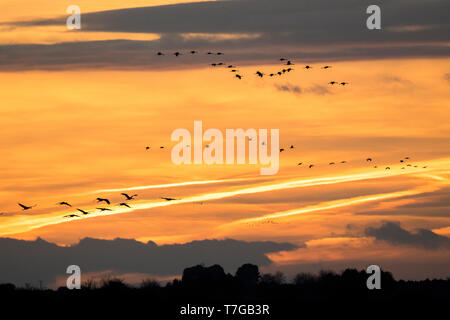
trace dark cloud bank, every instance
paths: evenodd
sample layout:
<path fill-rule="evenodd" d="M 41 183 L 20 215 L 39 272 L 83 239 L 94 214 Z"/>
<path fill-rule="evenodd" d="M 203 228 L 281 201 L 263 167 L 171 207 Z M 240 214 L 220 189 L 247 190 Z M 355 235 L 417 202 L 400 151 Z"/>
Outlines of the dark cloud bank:
<path fill-rule="evenodd" d="M 448 17 L 450 2 L 445 0 L 424 1 L 412 0 L 400 0 L 387 2 L 359 0 L 333 0 L 311 1 L 289 0 L 232 0 L 181 4 L 113 10 L 82 14 L 82 31 L 153 33 L 161 35 L 161 39 L 150 41 L 136 41 L 124 40 L 96 41 L 43 45 L 33 44 L 0 46 L 0 71 L 11 71 L 41 69 L 50 70 L 95 68 L 132 69 L 191 68 L 205 65 L 205 57 L 180 57 L 175 60 L 168 56 L 155 58 L 155 50 L 186 50 L 190 49 L 227 51 L 226 60 L 240 65 L 271 62 L 282 54 L 298 60 L 317 61 L 411 57 L 449 57 L 450 49 L 447 44 L 450 27 Z M 367 30 L 366 25 L 366 7 L 377 3 L 382 9 L 382 30 Z M 65 25 L 66 15 L 58 18 L 32 21 L 17 21 L 2 24 L 16 27 L 52 25 Z M 183 34 L 254 34 L 252 38 L 227 39 L 204 37 L 184 37 Z"/>
<path fill-rule="evenodd" d="M 298 246 L 288 243 L 262 242 L 248 242 L 229 239 L 196 241 L 184 244 L 163 245 L 159 246 L 155 242 L 142 243 L 134 240 L 126 239 L 104 240 L 89 238 L 82 239 L 79 243 L 64 248 L 37 238 L 36 242 L 5 238 L 0 238 L 0 283 L 10 282 L 21 285 L 25 283 L 36 283 L 41 280 L 45 283 L 53 283 L 57 276 L 65 275 L 66 268 L 72 264 L 80 266 L 82 272 L 98 272 L 110 270 L 119 274 L 132 273 L 142 273 L 163 276 L 167 276 L 181 274 L 184 268 L 202 263 L 206 265 L 220 264 L 228 272 L 233 272 L 244 263 L 251 263 L 263 266 L 273 263 L 265 254 L 274 252 L 294 250 Z"/>
<path fill-rule="evenodd" d="M 406 245 L 428 249 L 436 250 L 437 249 L 450 249 L 450 238 L 439 235 L 430 230 L 424 229 L 418 229 L 416 233 L 412 233 L 400 227 L 400 224 L 393 222 L 385 222 L 379 227 L 368 227 L 365 231 L 365 235 L 374 237 L 378 240 L 385 241 L 393 245 Z"/>

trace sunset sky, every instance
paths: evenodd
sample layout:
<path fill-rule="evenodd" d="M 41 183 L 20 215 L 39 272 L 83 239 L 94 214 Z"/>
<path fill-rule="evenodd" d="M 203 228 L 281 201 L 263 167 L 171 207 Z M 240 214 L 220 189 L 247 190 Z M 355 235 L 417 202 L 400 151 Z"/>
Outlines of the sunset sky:
<path fill-rule="evenodd" d="M 378 265 L 393 272 L 397 278 L 414 279 L 450 276 L 450 62 L 448 1 L 397 1 L 393 4 L 382 4 L 382 30 L 367 30 L 365 9 L 372 1 L 293 1 L 245 0 L 224 1 L 118 0 L 110 1 L 0 0 L 0 125 L 2 154 L 0 169 L 0 237 L 34 241 L 37 237 L 62 246 L 74 245 L 84 238 L 110 239 L 123 238 L 165 245 L 212 239 L 232 239 L 251 242 L 271 241 L 296 245 L 296 249 L 267 253 L 271 262 L 261 268 L 266 272 L 281 270 L 292 276 L 295 272 Z M 181 127 L 193 132 L 194 120 L 202 120 L 204 129 L 279 129 L 281 153 L 279 173 L 271 176 L 260 176 L 261 165 L 176 165 L 171 161 L 172 132 Z M 66 9 L 72 3 L 81 7 L 82 30 L 68 31 L 65 25 Z M 271 78 L 267 75 L 284 69 L 280 57 L 290 58 L 294 71 Z M 235 65 L 244 78 L 238 81 L 227 67 L 210 67 L 214 61 Z M 98 212 L 97 196 L 112 199 L 111 212 Z M 116 206 L 125 199 L 120 192 L 139 195 L 129 203 L 132 209 Z M 62 217 L 76 212 L 77 207 L 92 213 L 75 220 Z M 17 203 L 38 206 L 23 212 Z M 348 82 L 348 86 L 329 85 L 329 81 Z M 58 206 L 59 201 L 71 202 L 73 208 Z M 223 52 L 224 56 L 206 55 L 207 51 Z M 266 73 L 262 80 L 254 74 L 257 70 Z M 180 200 L 167 202 L 159 197 L 172 197 Z M 123 274 L 135 274 L 135 270 L 118 270 Z M 197 55 L 189 55 L 190 50 L 200 51 Z M 167 274 L 151 274 L 161 278 Z"/>

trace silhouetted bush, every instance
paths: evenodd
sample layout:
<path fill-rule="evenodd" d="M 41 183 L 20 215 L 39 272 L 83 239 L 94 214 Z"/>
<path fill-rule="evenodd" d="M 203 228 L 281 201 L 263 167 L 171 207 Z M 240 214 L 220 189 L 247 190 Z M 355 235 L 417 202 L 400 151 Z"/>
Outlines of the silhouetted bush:
<path fill-rule="evenodd" d="M 159 288 L 162 286 L 156 280 L 152 279 L 146 279 L 141 282 L 140 287 L 142 289 L 152 289 Z"/>
<path fill-rule="evenodd" d="M 81 288 L 84 290 L 92 290 L 97 289 L 98 285 L 96 281 L 93 279 L 88 279 L 82 283 Z M 104 285 L 104 282 L 103 283 Z"/>
<path fill-rule="evenodd" d="M 294 278 L 293 283 L 298 286 L 307 285 L 309 285 L 317 281 L 317 278 L 313 275 L 309 273 L 298 273 Z"/>
<path fill-rule="evenodd" d="M 245 264 L 238 268 L 236 272 L 236 278 L 242 283 L 246 286 L 255 286 L 258 282 L 260 278 L 260 275 L 258 266 L 250 264 Z"/>
<path fill-rule="evenodd" d="M 124 281 L 123 279 L 117 278 L 106 278 L 101 281 L 101 286 L 100 288 L 105 291 L 117 291 L 124 290 L 128 288 L 128 286 Z"/>
<path fill-rule="evenodd" d="M 3 293 L 8 293 L 15 292 L 13 291 L 17 288 L 16 287 L 14 284 L 8 283 L 4 283 L 6 284 L 0 284 L 0 292 Z"/>
<path fill-rule="evenodd" d="M 263 274 L 260 279 L 260 283 L 264 284 L 273 285 L 280 285 L 286 282 L 286 278 L 284 274 L 281 272 L 277 272 L 274 274 Z"/>
<path fill-rule="evenodd" d="M 214 265 L 210 267 L 205 267 L 201 265 L 198 265 L 193 267 L 187 268 L 183 271 L 182 283 L 186 285 L 194 285 L 209 286 L 209 285 L 224 281 L 226 276 L 223 268 L 218 265 Z"/>

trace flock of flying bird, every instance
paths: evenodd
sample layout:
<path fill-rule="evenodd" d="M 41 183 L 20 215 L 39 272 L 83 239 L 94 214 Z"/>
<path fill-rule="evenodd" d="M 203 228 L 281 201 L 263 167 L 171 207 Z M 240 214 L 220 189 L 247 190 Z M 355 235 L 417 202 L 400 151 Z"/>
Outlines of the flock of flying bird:
<path fill-rule="evenodd" d="M 96 199 L 97 203 L 104 203 L 109 206 L 111 205 L 111 201 L 106 198 L 97 197 Z M 134 200 L 138 196 L 137 194 L 131 195 L 124 193 L 120 194 L 125 197 L 125 201 Z M 17 204 L 25 211 L 30 210 L 38 205 L 28 206 L 21 203 Z M 99 207 L 95 208 L 101 212 L 114 211 L 109 207 Z M 66 218 L 80 218 L 79 214 L 69 214 L 62 217 Z M 64 201 L 58 203 L 58 205 L 63 206 L 72 207 L 71 203 Z M 81 214 L 86 215 L 91 213 L 87 211 L 79 208 L 75 209 Z M 181 200 L 176 198 L 166 197 L 159 197 L 162 199 L 168 201 Z M 127 202 L 122 202 L 117 205 L 123 207 L 132 208 Z M 4 213 L 0 213 L 0 215 L 4 215 Z"/>
<path fill-rule="evenodd" d="M 106 198 L 102 198 L 98 197 L 99 198 L 96 198 L 97 203 L 103 203 L 103 202 L 108 205 L 112 205 L 110 200 Z M 127 201 L 129 200 L 133 200 L 137 195 L 138 194 L 131 195 L 131 196 L 125 193 L 120 194 L 123 195 Z M 103 207 L 100 207 L 96 209 L 102 211 L 100 212 L 113 211 L 112 209 Z M 64 206 L 72 207 L 73 206 L 69 203 L 64 201 L 58 203 L 59 205 Z M 75 214 L 68 214 L 70 215 L 65 215 L 64 218 L 74 218 L 78 217 L 79 219 L 79 215 Z M 77 209 L 81 214 L 85 215 L 89 214 L 89 212 L 82 209 L 77 208 Z M 121 202 L 123 203 L 119 203 L 119 206 L 128 207 L 126 208 L 130 208 L 132 207 L 125 202 Z"/>
<path fill-rule="evenodd" d="M 284 58 L 279 58 L 280 62 L 284 63 L 285 67 L 278 72 L 267 74 L 268 77 L 281 76 L 294 70 L 291 66 L 295 65 L 291 60 Z M 243 77 L 239 72 L 235 65 L 229 64 L 229 65 L 222 62 L 215 63 L 211 63 L 211 67 L 218 67 L 223 66 L 230 70 L 238 79 L 242 79 Z M 78 214 L 69 214 L 62 217 L 67 218 L 80 218 L 80 214 L 85 215 L 91 214 L 87 211 L 79 208 L 77 208 Z M 417 168 L 420 166 L 407 163 L 410 157 L 406 157 L 400 160 L 399 162 L 404 165 L 400 168 L 404 170 L 408 167 L 413 167 Z M 129 201 L 138 196 L 137 194 L 129 195 L 125 192 L 120 194 L 125 197 L 125 201 Z M 109 206 L 111 205 L 111 201 L 106 198 L 101 198 L 96 198 L 97 203 L 104 203 Z M 36 205 L 28 206 L 21 203 L 17 204 L 25 211 L 36 207 Z M 345 86 L 349 84 L 345 82 L 329 81 L 329 85 L 340 85 Z M 110 207 L 99 207 L 95 208 L 101 212 L 114 211 Z M 222 56 L 225 54 L 221 52 L 208 52 L 205 54 L 210 55 Z M 71 203 L 64 201 L 58 203 L 58 205 L 63 206 L 72 207 Z M 280 148 L 280 153 L 284 152 L 287 149 L 291 150 L 295 149 L 294 145 L 291 145 L 287 148 Z M 348 162 L 344 160 L 337 162 L 329 162 L 329 165 L 344 164 Z M 120 202 L 118 206 L 130 208 L 132 207 L 126 202 Z M 162 199 L 168 201 L 181 200 L 169 197 L 159 197 Z M 263 78 L 266 74 L 256 70 L 256 76 Z M 176 57 L 183 55 L 181 52 L 176 52 L 172 54 Z M 192 55 L 198 54 L 198 51 L 193 50 L 188 53 Z M 366 162 L 371 163 L 373 162 L 373 158 L 367 158 Z M 328 69 L 332 66 L 326 65 L 320 68 L 323 69 Z M 315 164 L 308 164 L 307 167 L 311 169 L 311 168 L 315 167 Z M 165 54 L 158 51 L 157 56 L 164 56 Z M 303 68 L 307 70 L 312 68 L 311 66 L 307 65 Z M 298 162 L 297 166 L 302 166 L 304 162 Z M 384 169 L 387 170 L 392 170 L 389 166 Z M 146 146 L 146 150 L 150 150 L 150 146 Z M 378 168 L 378 166 L 374 164 L 373 168 Z M 160 149 L 164 149 L 164 146 L 160 146 Z M 5 215 L 4 213 L 0 213 L 0 215 Z M 423 166 L 423 168 L 427 168 L 427 166 Z"/>
<path fill-rule="evenodd" d="M 406 158 L 400 160 L 400 164 L 401 163 L 405 165 L 400 168 L 403 170 L 407 169 L 407 167 L 410 167 L 419 168 L 419 165 L 414 165 L 409 163 L 405 163 L 411 158 L 409 157 L 404 157 Z M 346 159 L 338 162 L 329 162 L 328 165 L 331 166 L 335 165 L 339 163 L 341 164 L 345 164 L 347 163 Z M 370 163 L 374 162 L 372 158 L 368 158 L 364 161 Z M 315 164 L 310 164 L 309 163 L 308 168 L 312 169 L 311 168 L 315 167 Z M 385 166 L 385 170 L 391 170 L 391 166 L 387 166 L 386 168 Z M 303 165 L 303 162 L 300 162 L 296 165 L 300 166 Z M 281 148 L 279 152 L 283 152 L 286 149 Z M 373 168 L 377 169 L 379 165 L 374 165 Z M 294 145 L 293 147 L 291 144 L 290 149 L 294 149 Z M 428 166 L 424 166 L 421 168 L 428 168 Z"/>
<path fill-rule="evenodd" d="M 406 164 L 407 161 L 410 160 L 410 157 L 404 157 L 406 158 L 400 160 L 400 164 L 401 163 L 405 165 L 400 168 L 404 170 L 408 167 L 413 167 L 418 169 L 419 165 Z M 279 150 L 281 154 L 283 152 L 287 150 L 286 149 L 292 150 L 296 149 L 294 145 L 291 145 L 287 148 L 280 148 Z M 344 164 L 348 163 L 347 162 L 346 160 L 341 160 L 343 161 L 333 162 L 329 162 L 328 165 Z M 372 158 L 367 158 L 365 161 L 370 163 L 374 161 L 373 160 Z M 312 169 L 311 168 L 315 167 L 315 164 L 310 164 L 309 163 L 308 168 Z M 304 162 L 298 162 L 297 166 L 302 166 Z M 146 146 L 145 148 L 146 150 L 150 150 L 151 146 Z M 385 170 L 391 170 L 391 167 L 387 166 L 386 168 L 385 166 Z M 374 164 L 373 168 L 378 168 L 378 166 Z M 265 145 L 265 141 L 261 142 L 262 145 Z M 249 137 L 249 141 L 252 141 L 251 137 Z M 204 147 L 209 148 L 209 144 Z M 159 148 L 164 149 L 164 145 Z M 429 166 L 423 166 L 424 169 L 428 167 Z M 190 144 L 185 147 L 190 147 Z"/>
<path fill-rule="evenodd" d="M 278 71 L 266 74 L 260 71 L 256 71 L 255 75 L 261 78 L 265 76 L 274 77 L 281 76 L 294 70 L 292 67 L 294 64 L 290 59 L 282 57 L 278 60 L 283 64 L 283 69 Z M 235 78 L 240 80 L 244 77 L 239 71 L 235 65 L 222 62 L 214 62 L 209 65 L 215 67 L 224 67 L 228 69 L 235 74 Z M 345 86 L 350 83 L 344 81 L 340 82 L 336 81 L 331 81 L 327 84 L 334 85 L 338 85 Z M 221 52 L 210 52 L 210 51 L 205 54 L 210 55 L 222 56 L 225 54 Z M 182 56 L 184 54 L 178 51 L 170 54 L 176 57 Z M 193 55 L 199 54 L 199 52 L 195 50 L 191 50 L 188 54 Z M 329 65 L 325 65 L 320 68 L 325 70 L 333 67 Z M 165 56 L 164 52 L 157 52 L 156 56 Z M 314 68 L 307 64 L 304 69 L 308 70 Z"/>

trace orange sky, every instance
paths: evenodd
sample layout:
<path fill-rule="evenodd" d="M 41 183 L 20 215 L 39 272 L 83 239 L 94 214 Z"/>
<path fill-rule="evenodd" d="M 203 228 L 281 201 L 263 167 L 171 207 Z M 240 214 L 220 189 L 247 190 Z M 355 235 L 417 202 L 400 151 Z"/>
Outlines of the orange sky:
<path fill-rule="evenodd" d="M 317 63 L 308 71 L 299 67 L 307 62 L 298 61 L 294 71 L 281 79 L 260 79 L 250 76 L 256 67 L 240 68 L 247 75 L 241 82 L 232 77 L 228 70 L 212 70 L 208 67 L 190 70 L 160 71 L 31 71 L 0 73 L 0 82 L 2 103 L 0 121 L 2 156 L 0 170 L 0 213 L 0 236 L 28 239 L 39 237 L 61 244 L 71 244 L 84 237 L 108 238 L 124 237 L 164 244 L 211 238 L 286 241 L 299 244 L 306 242 L 309 247 L 271 256 L 278 266 L 307 261 L 352 259 L 356 257 L 374 258 L 390 255 L 400 258 L 413 253 L 407 248 L 376 244 L 373 240 L 362 235 L 364 228 L 387 220 L 400 222 L 405 229 L 427 228 L 449 237 L 450 216 L 437 213 L 426 207 L 409 214 L 403 206 L 423 202 L 422 196 L 448 188 L 450 173 L 450 143 L 449 82 L 443 76 L 450 68 L 450 59 L 409 59 L 335 62 L 330 70 L 321 70 Z M 280 129 L 280 147 L 296 146 L 294 151 L 288 150 L 280 155 L 280 170 L 276 176 L 259 176 L 259 166 L 203 165 L 174 165 L 170 160 L 171 132 L 179 127 L 193 130 L 193 120 L 202 120 L 204 128 L 255 128 Z M 113 213 L 69 221 L 61 217 L 74 211 L 56 206 L 58 201 L 69 201 L 77 207 L 92 211 L 99 207 L 94 200 L 98 195 L 111 198 L 115 204 L 123 200 L 119 192 L 95 192 L 99 190 L 199 181 L 232 180 L 198 185 L 187 185 L 138 190 L 139 198 L 132 203 L 133 210 L 116 209 Z M 126 38 L 133 39 L 152 39 L 155 35 L 112 34 L 98 33 L 73 35 L 58 29 L 33 27 L 14 30 L 0 35 L 0 43 L 50 43 L 65 41 Z M 67 2 L 42 1 L 37 2 L 0 0 L 2 21 L 43 16 L 63 15 Z M 83 10 L 91 11 L 148 5 L 148 1 L 83 1 L 77 1 Z M 402 170 L 399 160 L 408 155 L 420 167 Z M 302 88 L 301 94 L 280 90 L 279 85 Z M 39 206 L 27 212 L 20 211 L 17 202 Z M 347 81 L 351 85 L 331 87 L 327 84 L 330 80 Z M 181 203 L 166 203 L 160 196 L 182 198 Z M 279 68 L 276 64 L 257 67 L 268 73 Z M 288 188 L 273 187 L 289 181 L 297 181 L 298 185 Z M 346 160 L 346 164 L 328 166 L 328 162 Z M 378 169 L 364 160 L 373 157 Z M 152 6 L 173 1 L 152 1 Z M 331 183 L 321 184 L 319 178 L 327 178 Z M 245 192 L 249 188 L 257 188 L 259 192 Z M 309 169 L 305 166 L 312 163 L 317 167 Z M 350 233 L 347 225 L 356 226 Z M 386 173 L 386 165 L 393 169 Z"/>

